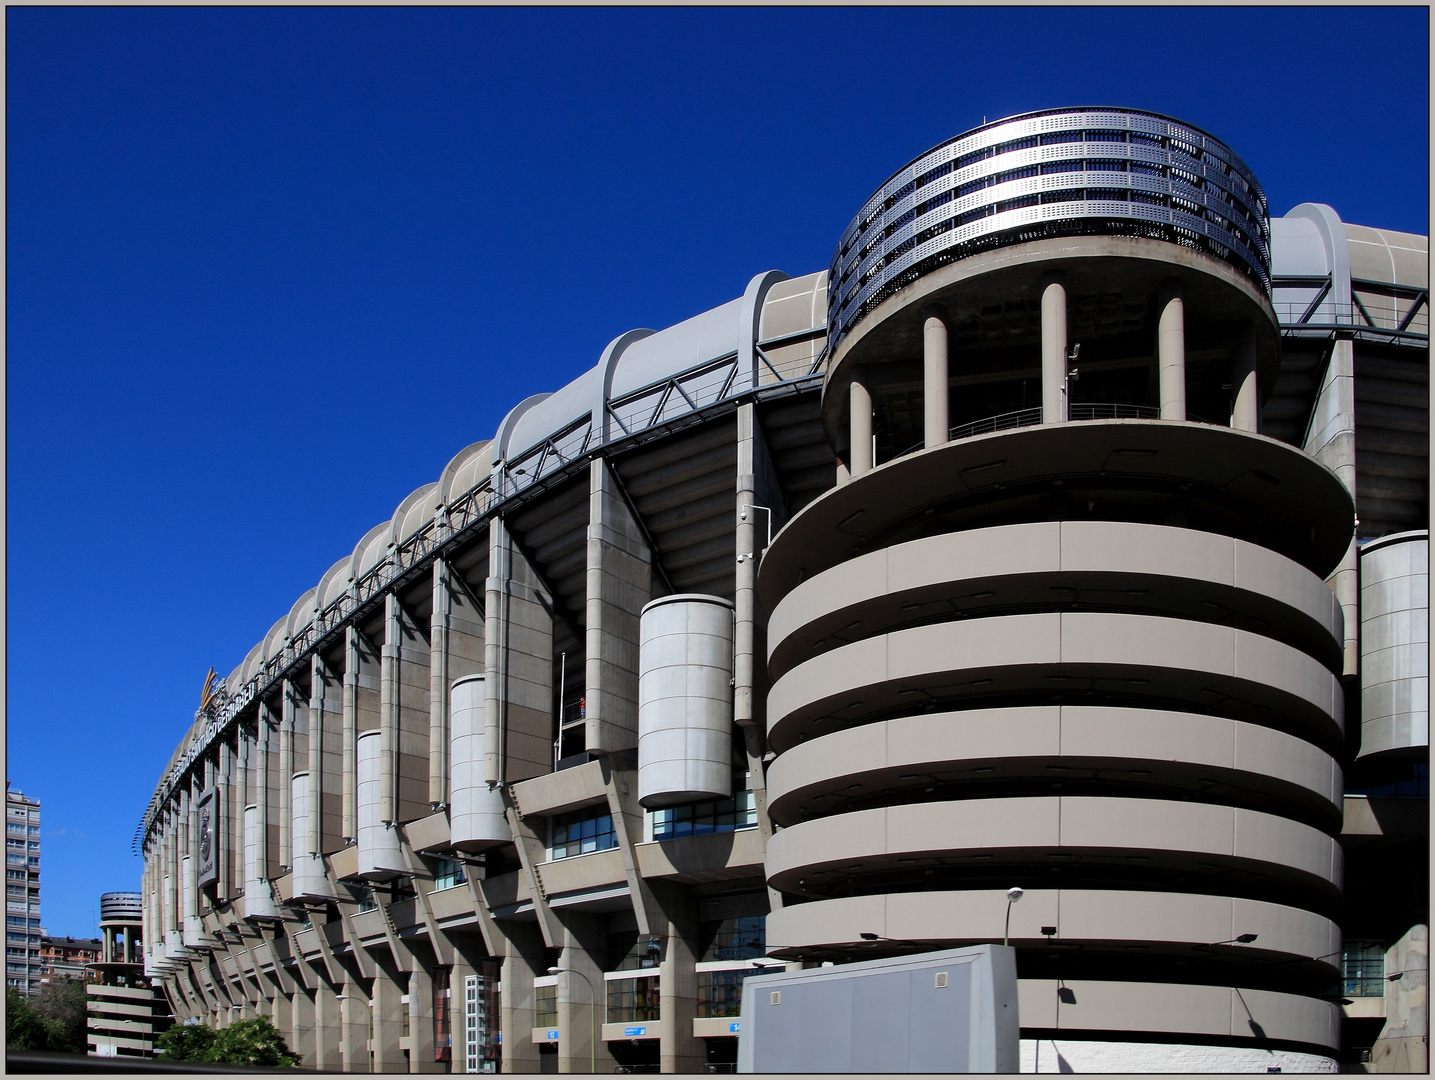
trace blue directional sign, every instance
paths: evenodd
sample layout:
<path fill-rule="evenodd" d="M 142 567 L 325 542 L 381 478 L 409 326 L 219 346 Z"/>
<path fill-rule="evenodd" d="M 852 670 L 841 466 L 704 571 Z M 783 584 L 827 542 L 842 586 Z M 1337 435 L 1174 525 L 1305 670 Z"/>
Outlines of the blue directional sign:
<path fill-rule="evenodd" d="M 646 1026 L 629 1026 L 624 1028 L 624 1037 L 636 1037 L 645 1035 L 646 1031 Z"/>
<path fill-rule="evenodd" d="M 741 1021 L 730 1022 L 729 1027 L 729 1033 L 738 1033 L 741 1029 Z"/>

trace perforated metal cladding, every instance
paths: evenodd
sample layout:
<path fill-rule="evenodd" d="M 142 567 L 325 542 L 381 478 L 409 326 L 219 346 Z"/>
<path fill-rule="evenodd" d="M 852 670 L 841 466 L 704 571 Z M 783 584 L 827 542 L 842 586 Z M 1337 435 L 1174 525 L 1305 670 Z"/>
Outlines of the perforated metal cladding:
<path fill-rule="evenodd" d="M 843 233 L 830 267 L 829 322 L 832 352 L 857 322 L 894 292 L 938 267 L 992 248 L 1059 235 L 1130 235 L 1164 240 L 1204 251 L 1238 268 L 1270 291 L 1270 234 L 1266 196 L 1253 174 L 1228 147 L 1200 130 L 1156 114 L 1117 109 L 1067 109 L 1028 114 L 995 122 L 959 136 L 914 160 L 888 180 L 869 200 Z"/>

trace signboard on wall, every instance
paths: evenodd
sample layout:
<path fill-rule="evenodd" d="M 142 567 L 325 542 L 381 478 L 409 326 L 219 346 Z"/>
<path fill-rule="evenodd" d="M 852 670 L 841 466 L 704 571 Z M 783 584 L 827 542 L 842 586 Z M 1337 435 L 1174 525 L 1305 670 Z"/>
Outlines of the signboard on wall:
<path fill-rule="evenodd" d="M 216 820 L 217 802 L 215 789 L 211 788 L 202 794 L 197 802 L 198 824 L 198 865 L 196 883 L 201 888 L 217 883 L 218 879 L 220 831 Z"/>

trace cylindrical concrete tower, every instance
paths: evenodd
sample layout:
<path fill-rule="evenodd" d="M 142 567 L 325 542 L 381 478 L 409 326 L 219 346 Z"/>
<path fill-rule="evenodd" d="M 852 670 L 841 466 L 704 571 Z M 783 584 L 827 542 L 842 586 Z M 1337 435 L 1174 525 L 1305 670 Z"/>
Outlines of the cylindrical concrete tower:
<path fill-rule="evenodd" d="M 312 851 L 308 836 L 310 777 L 308 771 L 294 774 L 291 783 L 291 812 L 293 825 L 291 831 L 291 892 L 294 899 L 331 899 L 335 895 L 319 852 Z"/>
<path fill-rule="evenodd" d="M 804 508 L 776 536 L 758 577 L 769 619 L 768 806 L 776 830 L 767 849 L 767 881 L 789 900 L 767 920 L 769 954 L 796 960 L 844 959 L 1002 940 L 1007 917 L 1018 954 L 1025 1067 L 1053 1038 L 1081 1044 L 1079 1071 L 1145 1071 L 1179 1059 L 1200 1070 L 1331 1070 L 1340 1039 L 1340 1008 L 1319 996 L 1339 977 L 1342 789 L 1341 611 L 1325 581 L 1351 540 L 1354 505 L 1335 474 L 1294 448 L 1259 435 L 1232 388 L 1253 361 L 1268 393 L 1280 340 L 1269 298 L 1266 205 L 1254 177 L 1228 148 L 1196 129 L 1149 113 L 1074 108 L 1003 120 L 959 137 L 914 161 L 878 191 L 844 234 L 831 268 L 832 357 L 824 386 L 823 424 L 852 476 Z M 944 441 L 924 421 L 923 397 L 942 398 L 951 424 Z"/>
<path fill-rule="evenodd" d="M 485 782 L 484 771 L 485 676 L 475 675 L 455 680 L 450 691 L 451 752 L 450 757 L 450 834 L 453 847 L 466 851 L 478 851 L 511 841 L 512 837 L 505 815 L 502 793 Z"/>
<path fill-rule="evenodd" d="M 262 864 L 262 850 L 258 819 L 258 807 L 252 804 L 245 807 L 243 814 L 244 856 L 244 910 L 246 919 L 270 919 L 276 916 L 273 898 Z"/>
<path fill-rule="evenodd" d="M 375 729 L 359 734 L 357 741 L 357 859 L 359 876 L 385 878 L 404 871 L 398 833 L 393 823 L 383 821 L 381 800 L 383 760 L 381 730 Z"/>
<path fill-rule="evenodd" d="M 1420 530 L 1390 535 L 1362 546 L 1360 555 L 1362 700 L 1360 758 L 1383 756 L 1423 761 L 1429 754 L 1429 602 L 1428 531 Z"/>
<path fill-rule="evenodd" d="M 639 691 L 639 789 L 641 805 L 651 809 L 707 798 L 724 798 L 732 795 L 732 747 L 733 603 L 715 596 L 683 594 L 666 596 L 644 606 L 640 618 Z"/>

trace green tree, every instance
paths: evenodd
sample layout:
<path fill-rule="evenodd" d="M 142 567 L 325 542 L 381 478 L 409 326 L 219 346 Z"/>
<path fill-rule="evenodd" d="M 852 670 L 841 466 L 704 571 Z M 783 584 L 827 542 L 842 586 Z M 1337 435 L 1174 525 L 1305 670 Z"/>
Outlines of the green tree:
<path fill-rule="evenodd" d="M 8 1050 L 38 1050 L 45 1051 L 60 1048 L 56 1045 L 64 1041 L 63 1026 L 55 1021 L 48 1020 L 38 1014 L 30 1001 L 13 987 L 6 987 L 6 1044 Z"/>
<path fill-rule="evenodd" d="M 174 1024 L 158 1037 L 155 1044 L 157 1050 L 168 1060 L 183 1061 L 208 1061 L 207 1055 L 213 1046 L 216 1034 L 212 1029 L 202 1024 Z"/>
<path fill-rule="evenodd" d="M 251 1020 L 238 1021 L 218 1031 L 201 1024 L 180 1024 L 173 1026 L 158 1038 L 156 1046 L 169 1061 L 202 1061 L 214 1063 L 279 1067 L 295 1067 L 302 1060 L 289 1050 L 282 1035 L 266 1016 Z"/>
<path fill-rule="evenodd" d="M 235 1022 L 219 1031 L 212 1047 L 208 1052 L 206 1060 L 219 1063 L 279 1067 L 297 1067 L 301 1059 L 290 1051 L 282 1035 L 268 1017 L 260 1016 L 254 1019 Z"/>
<path fill-rule="evenodd" d="M 85 984 L 81 979 L 63 978 L 43 986 L 32 1000 L 35 1013 L 49 1026 L 51 1034 L 51 1050 L 73 1053 L 86 1054 L 88 1049 L 87 1026 L 87 994 Z"/>

